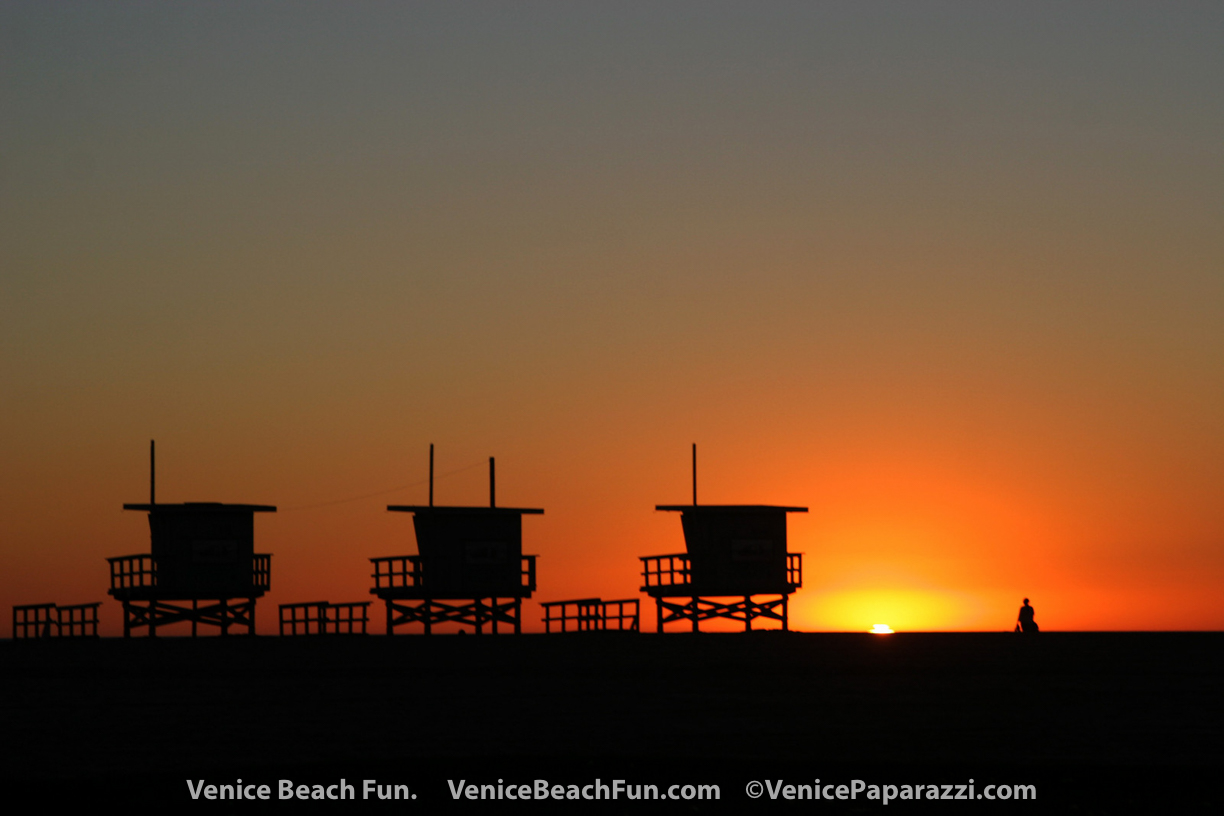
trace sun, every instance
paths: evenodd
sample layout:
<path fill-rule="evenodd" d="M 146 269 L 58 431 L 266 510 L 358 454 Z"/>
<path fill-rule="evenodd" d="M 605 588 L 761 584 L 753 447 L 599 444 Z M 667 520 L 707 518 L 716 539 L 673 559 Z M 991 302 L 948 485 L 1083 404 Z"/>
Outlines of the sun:
<path fill-rule="evenodd" d="M 883 635 L 884 634 L 891 634 L 895 631 L 886 624 L 882 624 L 878 623 L 873 625 L 871 633 Z"/>

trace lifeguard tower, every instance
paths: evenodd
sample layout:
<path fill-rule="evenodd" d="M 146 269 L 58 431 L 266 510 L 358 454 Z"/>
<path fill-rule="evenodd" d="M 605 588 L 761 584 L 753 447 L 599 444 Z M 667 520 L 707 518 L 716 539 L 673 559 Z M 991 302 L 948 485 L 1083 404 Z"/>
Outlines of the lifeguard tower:
<path fill-rule="evenodd" d="M 430 446 L 429 505 L 389 505 L 387 511 L 412 513 L 419 555 L 372 558 L 374 586 L 370 591 L 386 603 L 387 634 L 392 636 L 397 626 L 421 622 L 425 634 L 431 634 L 433 626 L 450 621 L 471 627 L 480 635 L 487 624 L 496 635 L 500 624 L 511 626 L 516 634 L 521 632 L 521 604 L 536 588 L 535 555 L 522 555 L 522 516 L 543 514 L 543 509 L 509 508 L 495 506 L 495 459 L 489 458 L 490 498 L 489 507 L 446 507 L 433 505 L 433 445 Z"/>
<path fill-rule="evenodd" d="M 745 631 L 751 631 L 756 617 L 780 621 L 784 630 L 788 630 L 788 596 L 802 585 L 802 554 L 787 552 L 787 514 L 809 510 L 805 507 L 761 505 L 698 505 L 696 487 L 696 449 L 693 445 L 693 503 L 689 505 L 658 505 L 655 510 L 680 513 L 687 551 L 683 553 L 642 557 L 644 584 L 642 591 L 656 600 L 657 631 L 662 633 L 667 622 L 690 621 L 692 632 L 698 632 L 700 621 L 719 618 L 743 621 Z"/>
<path fill-rule="evenodd" d="M 124 610 L 124 637 L 130 637 L 132 630 L 147 626 L 149 636 L 156 636 L 159 626 L 190 621 L 192 637 L 196 636 L 199 624 L 217 625 L 224 636 L 232 625 L 245 626 L 248 634 L 255 634 L 255 604 L 270 587 L 270 555 L 254 553 L 254 513 L 275 512 L 277 507 L 265 505 L 206 503 L 158 504 L 155 498 L 155 470 L 154 447 L 150 444 L 150 500 L 148 504 L 124 504 L 123 509 L 148 512 L 151 537 L 150 553 L 109 558 L 111 577 L 110 595 L 122 602 Z"/>

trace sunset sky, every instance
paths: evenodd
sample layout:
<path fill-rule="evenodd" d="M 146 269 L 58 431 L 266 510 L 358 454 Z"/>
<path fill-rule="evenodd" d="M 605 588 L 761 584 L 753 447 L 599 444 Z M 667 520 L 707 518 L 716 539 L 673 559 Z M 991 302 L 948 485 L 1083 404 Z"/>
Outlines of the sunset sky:
<path fill-rule="evenodd" d="M 103 634 L 121 632 L 121 605 L 108 597 L 107 557 L 148 551 L 147 518 L 120 505 L 147 500 L 147 441 L 158 440 L 158 501 L 266 502 L 281 510 L 256 518 L 256 551 L 272 553 L 272 591 L 260 602 L 259 629 L 273 633 L 278 602 L 372 600 L 369 557 L 415 552 L 411 519 L 385 505 L 425 503 L 429 443 L 437 444 L 438 504 L 485 504 L 487 456 L 497 457 L 498 504 L 546 509 L 524 520 L 524 551 L 539 554 L 539 589 L 526 607 L 527 630 L 540 630 L 538 600 L 641 597 L 648 631 L 654 607 L 640 592 L 640 556 L 683 551 L 679 518 L 653 506 L 689 501 L 689 444 L 699 445 L 701 502 L 807 505 L 790 517 L 790 550 L 804 553 L 804 586 L 791 600 L 792 628 L 809 631 L 1009 630 L 1025 596 L 1044 630 L 1224 629 L 1224 6 L 1217 3 L 6 3 L 0 7 L 0 603 L 102 602 Z"/>

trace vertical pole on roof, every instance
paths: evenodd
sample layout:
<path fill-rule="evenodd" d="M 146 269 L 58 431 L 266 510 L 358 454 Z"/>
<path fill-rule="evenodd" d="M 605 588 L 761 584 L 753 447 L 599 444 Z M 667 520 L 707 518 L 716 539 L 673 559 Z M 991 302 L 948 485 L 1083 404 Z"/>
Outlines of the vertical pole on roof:
<path fill-rule="evenodd" d="M 434 444 L 431 442 L 429 452 L 429 498 L 428 503 L 431 508 L 433 506 L 434 480 Z"/>
<path fill-rule="evenodd" d="M 490 507 L 495 507 L 495 461 L 494 457 L 489 457 L 489 474 L 490 496 Z"/>
<path fill-rule="evenodd" d="M 150 440 L 150 446 L 149 450 L 150 456 L 150 505 L 155 505 L 155 444 L 154 440 Z"/>
<path fill-rule="evenodd" d="M 697 457 L 696 444 L 692 443 L 692 485 L 693 505 L 697 507 Z"/>

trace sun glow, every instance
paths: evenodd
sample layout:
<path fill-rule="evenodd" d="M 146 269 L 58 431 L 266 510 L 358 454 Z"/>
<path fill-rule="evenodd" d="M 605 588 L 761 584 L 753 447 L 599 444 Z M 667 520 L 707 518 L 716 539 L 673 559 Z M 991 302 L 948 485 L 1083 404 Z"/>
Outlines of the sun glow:
<path fill-rule="evenodd" d="M 886 624 L 880 624 L 878 623 L 873 625 L 871 632 L 874 634 L 892 634 L 894 631 Z"/>
<path fill-rule="evenodd" d="M 879 588 L 862 589 L 840 588 L 824 592 L 815 592 L 797 602 L 798 612 L 794 614 L 804 622 L 800 625 L 815 630 L 863 632 L 864 621 L 889 621 L 888 627 L 909 632 L 971 629 L 979 626 L 981 601 L 978 597 L 951 590 L 886 585 Z M 1007 618 L 1010 622 L 1016 614 L 1010 608 L 1013 604 L 1007 603 Z M 860 580 L 867 582 L 872 576 L 864 576 Z"/>

